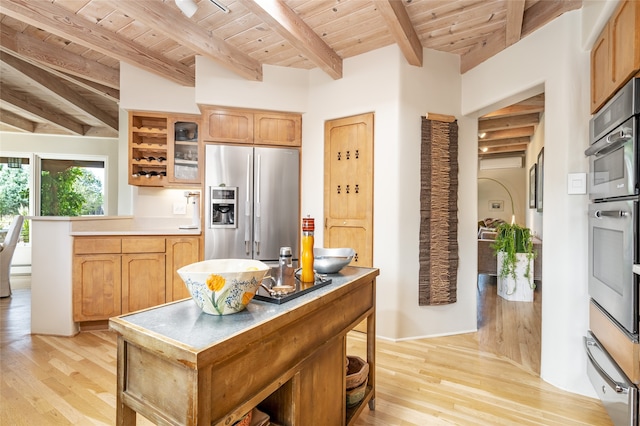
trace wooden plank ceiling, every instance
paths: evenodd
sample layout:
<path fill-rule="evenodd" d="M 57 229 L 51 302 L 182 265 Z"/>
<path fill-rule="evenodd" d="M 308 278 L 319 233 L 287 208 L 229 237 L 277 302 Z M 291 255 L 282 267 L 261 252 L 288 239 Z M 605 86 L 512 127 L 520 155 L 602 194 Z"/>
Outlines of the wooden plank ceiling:
<path fill-rule="evenodd" d="M 342 63 L 344 59 L 396 43 L 410 65 L 423 66 L 422 48 L 427 48 L 460 55 L 460 72 L 464 73 L 564 13 L 582 7 L 582 0 L 194 0 L 198 8 L 191 18 L 182 13 L 174 0 L 1 0 L 0 8 L 0 130 L 71 135 L 116 136 L 118 129 L 119 65 L 123 61 L 185 86 L 194 86 L 195 55 L 205 56 L 246 79 L 261 81 L 263 64 L 306 69 L 319 68 L 334 79 L 343 77 Z M 500 120 L 496 117 L 486 117 L 487 134 L 494 139 L 484 139 L 483 145 L 497 142 L 500 132 L 516 130 L 507 115 Z M 511 139 L 515 145 L 525 145 L 525 131 Z M 512 119 L 523 123 L 533 117 L 525 114 Z"/>

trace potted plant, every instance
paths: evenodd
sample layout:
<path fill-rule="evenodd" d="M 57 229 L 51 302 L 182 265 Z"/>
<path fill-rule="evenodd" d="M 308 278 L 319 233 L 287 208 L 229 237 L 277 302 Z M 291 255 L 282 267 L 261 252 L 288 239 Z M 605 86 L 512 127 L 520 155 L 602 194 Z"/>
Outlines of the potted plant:
<path fill-rule="evenodd" d="M 530 229 L 516 224 L 501 223 L 496 229 L 496 237 L 492 247 L 497 257 L 498 281 L 498 294 L 507 300 L 522 301 L 533 301 L 533 292 L 535 285 L 533 278 L 533 261 L 536 255 L 533 249 L 533 241 Z"/>

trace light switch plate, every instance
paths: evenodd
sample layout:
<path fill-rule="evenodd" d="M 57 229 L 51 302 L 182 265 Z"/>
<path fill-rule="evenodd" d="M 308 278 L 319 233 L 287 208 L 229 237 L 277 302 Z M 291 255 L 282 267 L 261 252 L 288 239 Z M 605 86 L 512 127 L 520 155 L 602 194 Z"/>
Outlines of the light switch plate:
<path fill-rule="evenodd" d="M 568 194 L 572 195 L 575 194 L 586 194 L 586 173 L 568 173 L 567 188 Z"/>
<path fill-rule="evenodd" d="M 186 203 L 182 202 L 177 202 L 173 204 L 173 214 L 177 214 L 175 215 L 182 214 L 182 215 L 186 214 Z"/>

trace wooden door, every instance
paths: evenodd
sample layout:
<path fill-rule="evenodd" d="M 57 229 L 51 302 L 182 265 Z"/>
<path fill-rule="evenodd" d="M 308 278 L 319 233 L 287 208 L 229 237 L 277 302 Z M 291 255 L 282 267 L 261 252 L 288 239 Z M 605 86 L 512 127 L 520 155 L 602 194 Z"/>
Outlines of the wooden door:
<path fill-rule="evenodd" d="M 325 125 L 325 139 L 324 214 L 325 218 L 324 247 L 349 247 L 354 249 L 356 254 L 350 265 L 368 267 L 373 266 L 373 135 L 374 113 L 360 115 L 327 121 Z"/>
<path fill-rule="evenodd" d="M 131 312 L 165 303 L 165 253 L 142 253 L 140 254 L 122 254 L 122 314 Z"/>
<path fill-rule="evenodd" d="M 190 295 L 183 281 L 176 271 L 180 268 L 199 261 L 199 237 L 177 237 L 173 238 L 167 238 L 166 253 L 166 301 L 168 302 L 190 297 Z"/>

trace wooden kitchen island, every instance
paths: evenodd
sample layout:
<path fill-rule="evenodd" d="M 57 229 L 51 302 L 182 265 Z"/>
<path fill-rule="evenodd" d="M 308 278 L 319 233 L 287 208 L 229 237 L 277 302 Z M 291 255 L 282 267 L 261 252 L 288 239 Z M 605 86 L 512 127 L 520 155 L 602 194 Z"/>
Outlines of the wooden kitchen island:
<path fill-rule="evenodd" d="M 374 408 L 375 385 L 375 282 L 379 269 L 346 267 L 340 273 L 331 275 L 332 283 L 280 305 L 261 301 L 252 301 L 243 312 L 225 316 L 214 316 L 203 313 L 190 298 L 110 319 L 110 328 L 118 332 L 117 401 L 117 425 L 133 425 L 136 421 L 136 411 L 157 424 L 178 425 L 231 425 L 256 406 L 270 415 L 272 421 L 284 426 L 305 425 L 348 425 L 353 423 L 366 404 Z M 347 409 L 345 385 L 346 337 L 348 331 L 367 318 L 367 360 L 370 365 L 367 390 L 363 401 L 355 407 Z"/>

